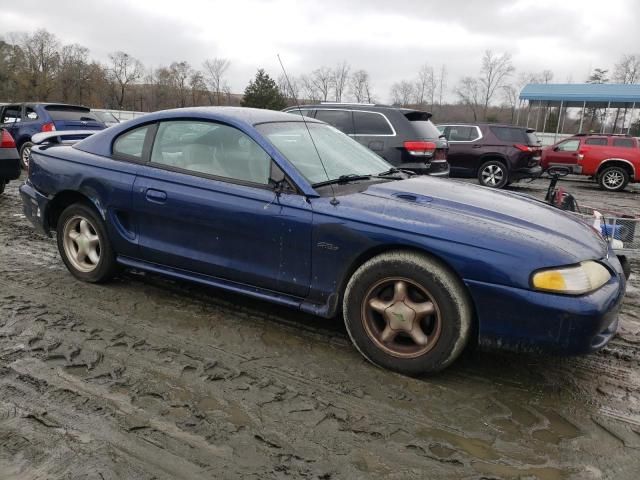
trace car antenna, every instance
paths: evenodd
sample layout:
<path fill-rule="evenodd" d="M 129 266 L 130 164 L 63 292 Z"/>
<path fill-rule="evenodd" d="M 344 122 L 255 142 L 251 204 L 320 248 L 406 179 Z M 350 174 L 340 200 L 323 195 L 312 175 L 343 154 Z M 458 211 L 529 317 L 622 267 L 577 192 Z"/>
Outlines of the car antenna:
<path fill-rule="evenodd" d="M 284 66 L 279 54 L 276 54 L 281 67 L 290 92 L 302 119 L 316 153 L 326 176 L 328 181 L 329 179 L 330 181 L 328 173 L 315 142 L 312 135 L 304 116 L 300 105 L 293 89 L 290 82 Z M 330 186 L 332 193 L 331 205 L 335 206 L 340 203 L 336 197 L 334 187 L 331 183 Z"/>

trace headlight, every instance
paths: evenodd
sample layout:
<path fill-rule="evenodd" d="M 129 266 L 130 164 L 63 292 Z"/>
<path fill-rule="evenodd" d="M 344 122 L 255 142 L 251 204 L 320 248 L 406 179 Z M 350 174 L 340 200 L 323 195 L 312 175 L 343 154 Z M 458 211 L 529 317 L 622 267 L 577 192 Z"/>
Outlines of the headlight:
<path fill-rule="evenodd" d="M 611 274 L 604 266 L 597 262 L 593 261 L 585 261 L 576 266 L 548 269 L 537 271 L 532 276 L 532 285 L 537 290 L 576 295 L 582 294 L 596 290 L 609 281 Z"/>

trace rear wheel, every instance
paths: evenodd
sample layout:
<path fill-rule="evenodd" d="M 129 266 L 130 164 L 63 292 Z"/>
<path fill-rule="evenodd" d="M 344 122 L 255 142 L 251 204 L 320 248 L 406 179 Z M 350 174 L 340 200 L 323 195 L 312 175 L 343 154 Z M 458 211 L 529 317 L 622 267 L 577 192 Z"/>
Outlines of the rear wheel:
<path fill-rule="evenodd" d="M 426 255 L 410 252 L 392 252 L 375 257 L 364 264 L 353 274 L 346 288 L 343 303 L 343 315 L 348 332 L 356 348 L 371 362 L 379 366 L 410 375 L 436 372 L 448 367 L 459 355 L 470 337 L 471 305 L 461 281 L 442 264 Z"/>
<path fill-rule="evenodd" d="M 60 216 L 57 225 L 57 244 L 62 259 L 69 271 L 78 279 L 92 283 L 98 283 L 106 281 L 113 277 L 117 271 L 117 266 L 114 253 L 103 222 L 93 208 L 81 203 L 76 203 L 66 208 Z"/>
<path fill-rule="evenodd" d="M 503 162 L 496 160 L 491 160 L 484 163 L 478 170 L 478 180 L 481 185 L 493 188 L 503 188 L 509 181 L 508 170 L 506 166 Z"/>
<path fill-rule="evenodd" d="M 611 166 L 603 169 L 598 176 L 598 183 L 603 190 L 612 191 L 619 191 L 625 188 L 629 181 L 629 174 L 623 167 L 617 166 Z"/>
<path fill-rule="evenodd" d="M 33 144 L 31 142 L 27 142 L 22 145 L 20 152 L 21 164 L 21 165 L 24 170 L 28 169 L 30 155 Z"/>

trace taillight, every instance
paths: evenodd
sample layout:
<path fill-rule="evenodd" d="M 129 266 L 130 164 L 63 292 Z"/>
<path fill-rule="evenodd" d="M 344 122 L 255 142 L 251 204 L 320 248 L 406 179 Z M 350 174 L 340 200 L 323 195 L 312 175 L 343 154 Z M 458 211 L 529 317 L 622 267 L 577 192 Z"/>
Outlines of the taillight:
<path fill-rule="evenodd" d="M 47 124 L 43 124 L 41 128 L 41 132 L 51 132 L 56 130 L 54 123 L 45 123 Z"/>
<path fill-rule="evenodd" d="M 446 151 L 445 149 L 438 149 L 435 151 L 434 160 L 447 160 L 447 156 Z"/>
<path fill-rule="evenodd" d="M 0 139 L 0 148 L 16 148 L 16 145 L 14 140 L 10 133 L 5 130 L 2 130 L 2 133 Z"/>
<path fill-rule="evenodd" d="M 416 156 L 432 156 L 436 150 L 436 145 L 434 142 L 420 141 L 405 141 L 403 145 L 409 154 Z"/>
<path fill-rule="evenodd" d="M 513 146 L 521 151 L 526 152 L 532 152 L 533 150 L 532 148 L 526 145 L 522 144 L 514 144 Z"/>

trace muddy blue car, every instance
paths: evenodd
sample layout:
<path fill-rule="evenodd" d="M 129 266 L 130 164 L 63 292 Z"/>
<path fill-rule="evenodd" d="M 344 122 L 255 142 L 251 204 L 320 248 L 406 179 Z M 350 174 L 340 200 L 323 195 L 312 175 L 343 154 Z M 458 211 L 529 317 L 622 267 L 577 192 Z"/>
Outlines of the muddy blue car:
<path fill-rule="evenodd" d="M 626 286 L 620 263 L 603 238 L 592 227 L 548 205 L 520 195 L 397 170 L 345 134 L 320 121 L 286 113 L 251 109 L 221 107 L 181 109 L 153 113 L 109 128 L 70 146 L 56 144 L 61 139 L 41 137 L 31 151 L 29 180 L 20 188 L 25 214 L 42 233 L 55 232 L 61 258 L 73 276 L 85 282 L 106 282 L 124 267 L 145 270 L 262 299 L 326 318 L 342 315 L 353 344 L 372 363 L 410 375 L 439 371 L 450 365 L 470 343 L 530 351 L 575 354 L 591 352 L 604 346 L 616 332 L 618 312 Z"/>

